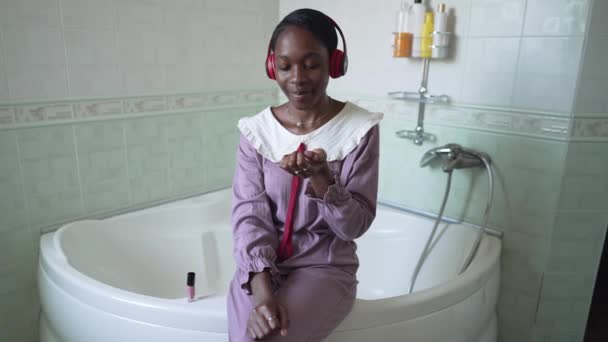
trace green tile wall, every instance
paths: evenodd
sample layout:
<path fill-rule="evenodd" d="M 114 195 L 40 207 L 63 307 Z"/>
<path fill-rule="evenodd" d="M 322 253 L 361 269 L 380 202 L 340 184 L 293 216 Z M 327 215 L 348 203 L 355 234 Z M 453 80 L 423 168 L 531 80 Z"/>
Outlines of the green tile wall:
<path fill-rule="evenodd" d="M 166 134 L 167 118 L 163 116 L 158 117 L 142 118 L 125 121 L 126 139 L 127 160 L 129 167 L 129 188 L 131 189 L 132 203 L 139 204 L 160 199 L 164 196 L 169 193 L 169 156 L 166 143 Z"/>
<path fill-rule="evenodd" d="M 446 175 L 438 165 L 423 168 L 419 167 L 419 162 L 424 152 L 433 147 L 449 143 L 455 143 L 487 153 L 492 157 L 495 176 L 494 203 L 490 218 L 491 225 L 499 228 L 517 231 L 535 236 L 547 236 L 551 234 L 552 214 L 556 208 L 559 194 L 567 143 L 556 141 L 485 132 L 466 129 L 428 125 L 427 130 L 437 135 L 438 139 L 435 143 L 426 143 L 422 146 L 416 146 L 411 141 L 398 138 L 394 132 L 400 129 L 409 128 L 413 124 L 395 115 L 388 114 L 382 122 L 381 150 L 381 174 L 380 181 L 381 197 L 385 200 L 428 211 L 436 212 L 440 206 L 446 183 Z M 481 169 L 474 170 L 455 170 L 453 178 L 451 195 L 446 211 L 448 216 L 479 224 L 487 201 L 488 181 L 485 172 Z M 545 172 L 551 168 L 554 172 Z"/>
<path fill-rule="evenodd" d="M 501 295 L 499 299 L 500 341 L 551 341 L 558 330 L 574 342 L 582 335 L 608 216 L 606 203 L 608 163 L 597 156 L 608 155 L 607 143 L 572 142 L 429 123 L 426 128 L 438 137 L 437 141 L 419 146 L 395 136 L 394 131 L 413 128 L 414 123 L 403 116 L 388 111 L 381 125 L 381 157 L 380 200 L 432 212 L 439 210 L 447 176 L 437 166 L 420 168 L 418 164 L 423 152 L 430 148 L 450 142 L 487 152 L 492 157 L 496 184 L 490 226 L 505 232 L 503 242 Z M 2 321 L 13 322 L 14 329 L 0 331 L 0 339 L 9 341 L 16 336 L 36 336 L 38 301 L 35 294 L 35 274 L 39 232 L 41 228 L 84 217 L 152 204 L 159 201 L 230 186 L 238 135 L 236 124 L 238 118 L 258 112 L 263 105 L 148 115 L 52 125 L 40 127 L 0 130 L 0 237 L 0 298 L 7 305 L 0 310 Z M 486 175 L 482 170 L 457 170 L 454 174 L 451 194 L 446 212 L 447 216 L 479 224 L 486 203 L 488 187 Z M 28 308 L 11 314 L 20 304 Z"/>
<path fill-rule="evenodd" d="M 438 168 L 420 168 L 418 164 L 423 153 L 430 148 L 448 143 L 456 143 L 488 153 L 492 157 L 496 180 L 494 204 L 490 218 L 490 226 L 504 232 L 500 297 L 498 306 L 499 324 L 499 341 L 582 341 L 608 220 L 608 142 L 604 139 L 593 142 L 548 139 L 429 124 L 424 128 L 437 136 L 438 142 L 416 146 L 410 141 L 397 138 L 393 132 L 403 129 L 412 129 L 416 124 L 402 115 L 387 114 L 382 124 L 380 194 L 381 200 L 431 212 L 438 211 L 445 187 L 446 175 Z M 446 216 L 480 224 L 488 188 L 485 174 L 478 170 L 457 170 L 454 174 L 451 193 L 446 211 Z"/>
<path fill-rule="evenodd" d="M 107 121 L 75 125 L 76 141 L 78 149 L 78 164 L 81 177 L 81 185 L 85 214 L 91 214 L 110 211 L 125 207 L 130 205 L 126 154 L 125 149 L 125 139 L 123 123 L 119 121 Z"/>
<path fill-rule="evenodd" d="M 80 189 L 80 184 L 73 130 L 73 126 L 50 126 L 23 130 L 18 132 L 18 140 L 25 187 L 26 202 L 28 207 L 28 212 L 33 226 L 43 226 L 53 222 L 60 222 L 84 214 Z"/>
<path fill-rule="evenodd" d="M 431 212 L 438 212 L 444 192 L 447 176 L 438 166 L 421 168 L 419 162 L 424 152 L 433 147 L 449 143 L 455 143 L 487 153 L 492 157 L 495 180 L 494 202 L 490 217 L 490 226 L 504 232 L 500 297 L 498 310 L 500 331 L 500 341 L 532 341 L 536 316 L 552 241 L 553 229 L 560 196 L 560 190 L 568 148 L 567 141 L 561 141 L 434 125 L 426 125 L 426 130 L 437 135 L 437 142 L 416 146 L 411 141 L 397 138 L 394 132 L 401 129 L 411 129 L 415 125 L 401 116 L 385 112 L 386 116 L 381 125 L 381 158 L 380 199 L 385 201 Z M 488 193 L 488 181 L 485 172 L 480 170 L 454 170 L 451 192 L 446 210 L 446 216 L 477 224 L 481 224 Z"/>
<path fill-rule="evenodd" d="M 209 134 L 205 135 L 204 140 L 205 145 L 209 147 L 207 157 L 207 165 L 209 172 L 207 171 L 209 188 L 213 189 L 217 189 L 220 184 L 231 184 L 235 161 L 234 155 L 238 145 L 238 139 L 239 135 L 237 127 L 233 123 L 237 122 L 239 117 L 243 115 L 240 111 L 230 111 L 225 113 L 215 112 L 211 112 L 207 113 L 207 120 L 213 123 L 207 127 L 208 131 L 216 134 Z M 246 112 L 246 115 L 254 115 L 258 110 Z M 209 120 L 208 117 L 214 117 L 223 118 L 220 120 Z"/>
<path fill-rule="evenodd" d="M 37 252 L 37 241 L 39 234 L 33 234 L 29 227 L 24 195 L 23 180 L 20 169 L 17 133 L 8 131 L 0 131 L 0 202 L 0 304 L 0 323 L 0 341 L 35 341 L 37 337 L 37 321 L 39 306 L 35 290 L 35 263 Z"/>
<path fill-rule="evenodd" d="M 200 113 L 190 113 L 172 116 L 168 118 L 166 128 L 167 132 L 170 193 L 174 195 L 182 193 L 190 193 L 200 191 L 207 188 L 207 161 L 208 149 L 203 148 L 206 146 L 203 138 L 207 135 L 206 126 L 202 123 L 206 122 L 210 125 L 211 120 L 208 121 L 204 120 L 204 115 Z"/>
<path fill-rule="evenodd" d="M 15 132 L 5 131 L 0 131 L 0 194 L 11 194 L 11 196 L 5 196 L 0 203 L 0 231 L 6 231 L 27 225 L 26 216 L 25 200 L 23 193 L 23 184 L 19 164 L 19 157 L 17 145 L 17 140 Z"/>
<path fill-rule="evenodd" d="M 560 195 L 546 268 L 545 279 L 539 307 L 537 333 L 540 339 L 558 334 L 571 341 L 582 341 L 593 292 L 608 223 L 608 160 L 608 142 L 573 142 L 569 144 Z"/>
<path fill-rule="evenodd" d="M 162 115 L 142 115 L 132 118 L 115 118 L 28 128 L 0 129 L 0 303 L 0 341 L 36 341 L 38 337 L 38 313 L 40 309 L 36 288 L 36 274 L 40 229 L 82 218 L 150 205 L 161 201 L 223 188 L 231 185 L 238 135 L 236 124 L 239 118 L 259 112 L 264 105 L 249 105 L 233 108 L 177 113 L 168 112 Z"/>

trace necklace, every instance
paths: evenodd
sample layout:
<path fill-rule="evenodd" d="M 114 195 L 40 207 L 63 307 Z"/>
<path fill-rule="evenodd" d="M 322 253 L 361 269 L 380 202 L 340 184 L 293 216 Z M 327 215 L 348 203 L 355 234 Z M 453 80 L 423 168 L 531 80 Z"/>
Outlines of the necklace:
<path fill-rule="evenodd" d="M 329 114 L 329 110 L 322 115 L 310 122 L 305 123 L 301 120 L 299 120 L 294 124 L 299 128 L 301 128 L 305 126 L 305 125 L 309 126 L 314 124 L 320 121 L 324 118 Z M 293 117 L 289 111 L 289 106 L 287 106 L 287 112 L 290 117 Z M 329 99 L 331 105 L 332 98 Z"/>
<path fill-rule="evenodd" d="M 296 126 L 300 128 L 304 127 L 304 125 L 306 125 L 310 126 L 318 122 L 327 116 L 328 113 L 325 113 L 316 119 L 310 122 L 304 123 L 304 122 L 300 120 L 296 122 Z"/>

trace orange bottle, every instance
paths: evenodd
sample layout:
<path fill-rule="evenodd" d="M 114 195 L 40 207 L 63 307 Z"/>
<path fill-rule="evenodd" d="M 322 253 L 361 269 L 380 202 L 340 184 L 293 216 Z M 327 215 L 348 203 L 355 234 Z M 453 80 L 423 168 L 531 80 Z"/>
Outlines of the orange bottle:
<path fill-rule="evenodd" d="M 407 23 L 409 15 L 409 6 L 405 0 L 401 2 L 401 7 L 397 14 L 397 26 L 396 31 L 394 34 L 393 57 L 410 57 L 412 52 L 412 46 L 413 36 L 411 32 L 407 32 Z"/>

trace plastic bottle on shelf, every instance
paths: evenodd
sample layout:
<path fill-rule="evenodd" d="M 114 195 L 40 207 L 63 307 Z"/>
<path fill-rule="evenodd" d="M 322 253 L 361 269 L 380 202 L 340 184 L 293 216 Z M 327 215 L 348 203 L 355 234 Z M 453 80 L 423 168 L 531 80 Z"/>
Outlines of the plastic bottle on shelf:
<path fill-rule="evenodd" d="M 408 22 L 408 32 L 411 32 L 413 36 L 412 51 L 412 57 L 421 57 L 421 48 L 422 32 L 424 24 L 426 8 L 422 0 L 415 0 L 413 5 L 410 8 Z"/>
<path fill-rule="evenodd" d="M 448 19 L 448 14 L 446 11 L 446 4 L 441 2 L 438 7 L 434 17 L 433 47 L 432 52 L 432 58 L 446 58 L 448 53 L 449 36 L 446 31 L 447 31 Z"/>
<path fill-rule="evenodd" d="M 432 12 L 427 12 L 425 15 L 425 19 L 422 34 L 421 44 L 420 48 L 421 52 L 421 56 L 419 57 L 426 58 L 432 58 L 432 48 L 431 48 L 433 40 L 433 33 L 434 21 Z"/>
<path fill-rule="evenodd" d="M 403 0 L 400 8 L 397 14 L 397 26 L 395 31 L 393 57 L 411 57 L 412 41 L 412 33 L 408 31 L 408 26 L 409 12 L 410 6 L 406 0 Z"/>

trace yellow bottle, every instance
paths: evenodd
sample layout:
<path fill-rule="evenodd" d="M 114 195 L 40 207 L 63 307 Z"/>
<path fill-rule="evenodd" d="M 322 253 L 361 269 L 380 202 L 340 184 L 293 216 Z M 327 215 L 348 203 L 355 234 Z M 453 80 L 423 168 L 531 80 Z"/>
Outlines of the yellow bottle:
<path fill-rule="evenodd" d="M 421 47 L 421 56 L 419 57 L 426 58 L 431 58 L 432 54 L 432 47 L 431 49 L 433 39 L 432 35 L 434 24 L 434 17 L 432 12 L 427 12 L 425 15 L 425 19 L 422 32 Z"/>

